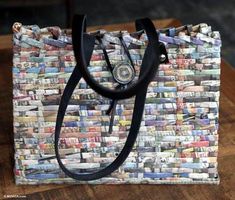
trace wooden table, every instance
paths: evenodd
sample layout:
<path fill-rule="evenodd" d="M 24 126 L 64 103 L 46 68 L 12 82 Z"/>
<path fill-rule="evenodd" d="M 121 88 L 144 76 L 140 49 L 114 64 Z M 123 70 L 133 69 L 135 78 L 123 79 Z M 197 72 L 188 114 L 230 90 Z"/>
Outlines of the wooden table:
<path fill-rule="evenodd" d="M 221 180 L 220 185 L 53 185 L 27 186 L 16 186 L 14 183 L 13 168 L 14 164 L 13 145 L 12 92 L 12 81 L 11 68 L 12 64 L 11 43 L 11 36 L 0 37 L 0 127 L 0 199 L 4 199 L 4 195 L 16 195 L 17 199 L 59 199 L 66 200 L 81 199 L 85 200 L 90 199 L 95 199 L 99 200 L 110 199 L 114 200 L 121 199 L 125 200 L 129 199 L 144 200 L 161 200 L 182 199 L 193 200 L 218 200 L 235 199 L 235 111 L 235 71 L 226 61 L 222 60 L 221 85 L 220 110 L 220 124 L 219 133 L 220 135 L 218 163 L 219 161 L 219 172 Z M 129 23 L 106 26 L 92 27 L 89 30 L 94 30 L 100 28 L 104 28 L 108 30 L 115 30 L 126 29 L 130 31 L 134 31 L 134 26 Z M 160 28 L 172 26 L 180 26 L 180 21 L 173 19 L 155 21 L 155 25 Z"/>

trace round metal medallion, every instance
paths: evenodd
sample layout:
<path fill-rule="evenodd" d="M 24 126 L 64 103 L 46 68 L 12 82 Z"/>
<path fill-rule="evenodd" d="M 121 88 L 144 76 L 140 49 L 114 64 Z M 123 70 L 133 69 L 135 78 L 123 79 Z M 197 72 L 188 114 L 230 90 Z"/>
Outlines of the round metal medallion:
<path fill-rule="evenodd" d="M 130 64 L 125 62 L 126 63 L 120 63 L 115 66 L 113 70 L 113 76 L 116 81 L 121 84 L 127 84 L 129 83 L 134 79 L 135 75 L 134 70 Z"/>

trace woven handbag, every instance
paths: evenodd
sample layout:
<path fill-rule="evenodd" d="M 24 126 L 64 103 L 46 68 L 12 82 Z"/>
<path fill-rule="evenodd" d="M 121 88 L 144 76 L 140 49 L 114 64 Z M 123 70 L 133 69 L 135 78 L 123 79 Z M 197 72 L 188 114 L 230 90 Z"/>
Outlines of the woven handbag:
<path fill-rule="evenodd" d="M 14 55 L 13 60 L 13 93 L 14 115 L 15 171 L 16 184 L 67 183 L 117 184 L 124 183 L 143 183 L 150 184 L 173 183 L 189 184 L 196 183 L 219 183 L 217 168 L 218 138 L 218 118 L 220 75 L 220 56 L 221 42 L 219 32 L 213 31 L 207 24 L 189 25 L 176 28 L 171 27 L 166 29 L 156 30 L 151 20 L 147 18 L 136 20 L 136 32 L 132 33 L 125 31 L 109 32 L 102 30 L 86 33 L 86 17 L 82 15 L 74 15 L 72 30 L 63 30 L 58 27 L 40 28 L 36 25 L 26 26 L 16 22 L 13 26 Z"/>

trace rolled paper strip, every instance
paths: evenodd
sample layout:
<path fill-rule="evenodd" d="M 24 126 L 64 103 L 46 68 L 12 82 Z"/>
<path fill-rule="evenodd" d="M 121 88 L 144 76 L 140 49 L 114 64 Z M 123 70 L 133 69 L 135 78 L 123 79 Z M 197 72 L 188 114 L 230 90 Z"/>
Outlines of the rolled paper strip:
<path fill-rule="evenodd" d="M 48 27 L 48 31 L 53 35 L 53 38 L 54 36 L 57 40 L 58 38 L 61 34 L 61 29 L 58 27 Z"/>
<path fill-rule="evenodd" d="M 194 27 L 190 24 L 188 25 L 186 25 L 187 33 L 190 34 L 192 32 L 193 28 Z"/>
<path fill-rule="evenodd" d="M 107 33 L 105 33 L 103 37 L 103 41 L 105 41 L 109 43 L 113 43 L 116 44 L 121 45 L 120 40 L 116 37 L 111 34 Z"/>
<path fill-rule="evenodd" d="M 186 43 L 185 42 L 177 38 L 175 38 L 163 35 L 164 34 L 160 34 L 159 37 L 159 41 L 162 42 L 173 44 L 177 44 L 178 45 Z"/>
<path fill-rule="evenodd" d="M 215 39 L 221 40 L 220 39 L 220 33 L 217 31 L 213 31 L 208 35 L 214 38 Z"/>
<path fill-rule="evenodd" d="M 173 28 L 169 28 L 169 35 L 170 37 L 174 37 L 176 33 L 176 31 L 174 27 Z"/>
<path fill-rule="evenodd" d="M 18 22 L 15 22 L 12 27 L 12 31 L 15 33 L 17 33 L 21 31 L 22 24 Z"/>
<path fill-rule="evenodd" d="M 203 45 L 204 43 L 201 39 L 197 38 L 191 37 L 191 42 L 194 44 L 199 45 Z"/>
<path fill-rule="evenodd" d="M 44 58 L 42 57 L 31 57 L 27 60 L 30 62 L 35 62 L 40 63 L 44 62 Z"/>
<path fill-rule="evenodd" d="M 181 32 L 178 34 L 178 38 L 185 41 L 189 43 L 191 42 L 191 37 L 187 35 L 183 32 Z"/>
<path fill-rule="evenodd" d="M 23 42 L 29 45 L 34 46 L 39 48 L 43 48 L 43 43 L 42 42 L 35 39 L 30 38 L 25 35 L 22 35 L 21 40 Z"/>
<path fill-rule="evenodd" d="M 135 38 L 130 36 L 130 34 L 123 34 L 123 38 L 125 42 L 125 44 L 126 42 L 128 47 L 129 45 L 127 44 L 133 43 L 131 44 L 140 45 L 145 45 L 145 43 L 144 42 L 139 40 Z"/>
<path fill-rule="evenodd" d="M 44 173 L 46 174 L 40 173 L 42 174 L 32 174 L 26 175 L 26 178 L 29 179 L 38 179 L 38 180 L 53 179 L 57 178 L 60 176 L 58 174 L 48 173 Z"/>
<path fill-rule="evenodd" d="M 62 41 L 63 43 L 72 44 L 72 38 L 64 35 L 60 35 L 58 38 L 58 40 Z"/>
<path fill-rule="evenodd" d="M 50 38 L 44 38 L 43 41 L 44 43 L 49 45 L 58 47 L 62 48 L 66 46 L 66 43 L 64 41 L 52 39 Z"/>
<path fill-rule="evenodd" d="M 147 172 L 145 173 L 144 174 L 144 178 L 148 178 L 157 179 L 164 178 L 173 177 L 173 173 L 155 173 Z"/>

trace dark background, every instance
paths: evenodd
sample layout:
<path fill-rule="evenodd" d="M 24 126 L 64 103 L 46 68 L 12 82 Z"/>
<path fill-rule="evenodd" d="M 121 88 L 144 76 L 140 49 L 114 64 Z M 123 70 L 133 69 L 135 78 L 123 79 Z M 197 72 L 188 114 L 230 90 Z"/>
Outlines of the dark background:
<path fill-rule="evenodd" d="M 177 18 L 184 24 L 188 24 L 207 23 L 213 27 L 213 29 L 221 32 L 223 45 L 222 50 L 222 56 L 235 67 L 235 31 L 235 0 L 229 0 L 218 1 L 214 0 L 197 0 L 193 1 L 187 0 L 147 0 L 143 1 L 137 0 L 89 0 L 12 0 L 0 0 L 0 34 L 4 34 L 11 33 L 11 27 L 14 22 L 18 21 L 24 24 L 38 24 L 40 27 L 53 25 L 57 25 L 61 27 L 68 27 L 73 13 L 84 13 L 88 15 L 88 25 L 94 25 L 107 24 L 134 21 L 137 18 L 148 16 L 153 19 L 172 18 Z"/>

